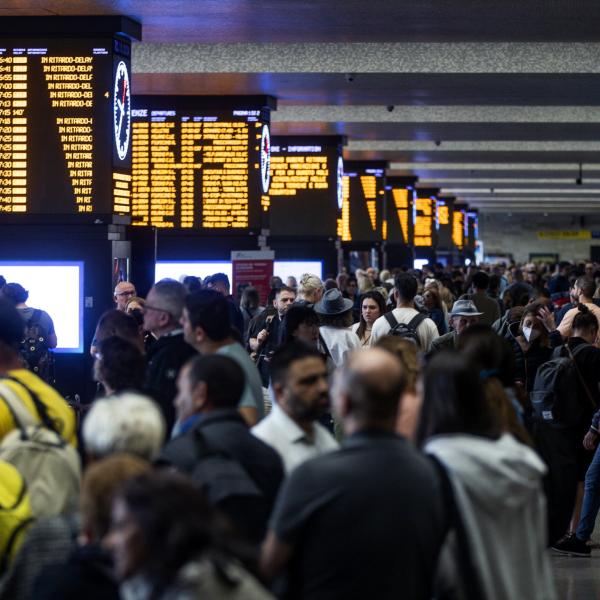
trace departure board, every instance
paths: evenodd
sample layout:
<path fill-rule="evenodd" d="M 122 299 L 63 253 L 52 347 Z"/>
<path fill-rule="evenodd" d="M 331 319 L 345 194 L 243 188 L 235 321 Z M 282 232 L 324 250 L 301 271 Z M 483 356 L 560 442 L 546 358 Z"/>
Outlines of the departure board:
<path fill-rule="evenodd" d="M 202 230 L 223 230 L 260 229 L 262 225 L 262 210 L 268 208 L 270 179 L 270 109 L 275 107 L 274 99 L 267 97 L 176 97 L 134 96 L 132 114 L 133 131 L 132 186 L 132 224 L 169 228 L 184 228 Z"/>
<path fill-rule="evenodd" d="M 437 223 L 437 235 L 436 246 L 441 249 L 451 250 L 453 245 L 452 235 L 453 233 L 453 223 L 454 201 L 456 199 L 449 197 L 445 197 L 443 198 L 438 198 L 436 202 L 437 214 L 436 225 Z"/>
<path fill-rule="evenodd" d="M 469 211 L 466 213 L 467 225 L 467 234 L 465 242 L 465 245 L 469 250 L 474 251 L 478 237 L 478 213 L 475 211 Z"/>
<path fill-rule="evenodd" d="M 130 40 L 124 36 L 84 37 L 85 32 L 74 30 L 69 37 L 80 34 L 82 39 L 51 39 L 36 37 L 12 39 L 0 36 L 0 214 L 45 215 L 128 214 L 130 207 L 131 128 L 130 123 Z M 46 19 L 49 32 L 61 19 Z M 36 22 L 37 33 L 44 28 L 40 17 Z M 18 32 L 18 21 L 12 20 L 15 25 L 15 36 Z"/>
<path fill-rule="evenodd" d="M 415 178 L 401 177 L 388 177 L 386 180 L 386 201 L 387 241 L 390 243 L 395 243 L 407 245 L 412 245 L 413 235 L 413 227 L 412 216 Z"/>
<path fill-rule="evenodd" d="M 344 175 L 342 181 L 342 203 L 341 218 L 338 224 L 338 231 L 343 241 L 370 242 L 380 242 L 384 239 L 385 219 L 384 209 L 385 205 L 385 171 L 388 163 L 379 161 L 345 161 L 344 166 Z"/>
<path fill-rule="evenodd" d="M 434 244 L 434 235 L 436 223 L 436 201 L 435 197 L 428 195 L 429 191 L 422 189 L 417 190 L 417 198 L 415 199 L 413 211 L 414 227 L 414 247 L 432 247 Z"/>
<path fill-rule="evenodd" d="M 293 236 L 311 236 L 330 237 L 336 235 L 338 214 L 343 202 L 343 168 L 342 149 L 345 139 L 341 136 L 273 136 L 271 142 L 271 178 L 269 195 L 269 230 L 272 235 Z"/>
<path fill-rule="evenodd" d="M 465 214 L 464 210 L 455 205 L 452 218 L 452 237 L 453 243 L 458 250 L 462 250 L 465 242 Z"/>

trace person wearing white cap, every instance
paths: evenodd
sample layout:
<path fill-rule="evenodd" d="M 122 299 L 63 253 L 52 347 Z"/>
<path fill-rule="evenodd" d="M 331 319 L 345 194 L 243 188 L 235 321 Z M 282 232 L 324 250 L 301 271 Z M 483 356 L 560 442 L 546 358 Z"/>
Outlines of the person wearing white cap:
<path fill-rule="evenodd" d="M 479 323 L 482 312 L 479 312 L 472 300 L 468 299 L 459 299 L 454 304 L 452 310 L 449 314 L 449 321 L 453 330 L 446 334 L 435 339 L 432 343 L 429 356 L 441 350 L 452 350 L 456 348 L 457 340 L 462 333 L 472 325 Z"/>
<path fill-rule="evenodd" d="M 324 293 L 322 299 L 314 305 L 314 310 L 318 314 L 320 322 L 320 341 L 329 356 L 337 368 L 344 363 L 346 356 L 352 349 L 361 347 L 361 343 L 358 337 L 350 328 L 353 323 L 352 308 L 353 310 L 353 301 L 343 297 L 339 289 L 333 288 Z"/>

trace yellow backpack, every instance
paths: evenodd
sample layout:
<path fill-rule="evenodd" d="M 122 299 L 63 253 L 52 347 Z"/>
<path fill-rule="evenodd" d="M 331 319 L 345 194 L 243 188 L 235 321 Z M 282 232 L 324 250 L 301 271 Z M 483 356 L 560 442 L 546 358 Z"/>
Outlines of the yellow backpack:
<path fill-rule="evenodd" d="M 15 467 L 4 461 L 0 461 L 0 574 L 4 573 L 12 560 L 16 555 L 19 548 L 24 539 L 29 526 L 34 520 L 26 484 L 23 478 Z"/>

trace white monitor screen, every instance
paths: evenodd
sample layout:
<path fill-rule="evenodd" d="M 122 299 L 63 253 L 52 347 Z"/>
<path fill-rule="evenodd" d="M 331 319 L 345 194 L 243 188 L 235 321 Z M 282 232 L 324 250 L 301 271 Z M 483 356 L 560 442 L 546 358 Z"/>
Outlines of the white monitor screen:
<path fill-rule="evenodd" d="M 215 262 L 195 261 L 162 261 L 155 264 L 155 282 L 167 278 L 173 279 L 180 281 L 186 276 L 194 276 L 199 277 L 203 280 L 207 277 L 216 273 L 226 273 L 231 283 L 232 275 L 232 266 L 230 261 Z"/>
<path fill-rule="evenodd" d="M 299 282 L 302 275 L 306 273 L 310 273 L 316 275 L 321 279 L 323 278 L 323 265 L 321 261 L 276 261 L 274 263 L 274 275 L 280 277 L 285 284 L 287 277 L 292 276 Z"/>
<path fill-rule="evenodd" d="M 226 273 L 230 280 L 232 279 L 232 266 L 230 261 L 215 262 L 193 261 L 158 261 L 155 266 L 155 282 L 165 278 L 170 278 L 180 281 L 185 275 L 190 275 L 204 278 L 215 273 L 220 272 Z M 322 261 L 276 261 L 274 263 L 274 275 L 281 277 L 285 283 L 288 276 L 295 276 L 298 282 L 302 274 L 307 273 L 312 273 L 322 278 Z"/>
<path fill-rule="evenodd" d="M 53 320 L 58 343 L 55 351 L 61 353 L 83 353 L 83 288 L 84 266 L 82 262 L 12 261 L 8 262 L 0 261 L 0 273 L 8 283 L 19 283 L 30 293 L 26 303 L 29 307 L 45 310 Z"/>
<path fill-rule="evenodd" d="M 413 264 L 413 268 L 415 269 L 422 270 L 424 266 L 425 266 L 430 262 L 429 259 L 414 259 Z"/>

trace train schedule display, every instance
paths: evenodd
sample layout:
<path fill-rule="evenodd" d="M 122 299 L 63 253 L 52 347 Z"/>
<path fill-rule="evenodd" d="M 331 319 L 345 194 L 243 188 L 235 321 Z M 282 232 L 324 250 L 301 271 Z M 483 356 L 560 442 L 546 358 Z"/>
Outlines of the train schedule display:
<path fill-rule="evenodd" d="M 344 174 L 342 182 L 342 200 L 341 217 L 338 223 L 338 233 L 343 241 L 352 242 L 380 242 L 384 240 L 385 206 L 385 170 L 387 166 L 387 162 L 371 161 L 346 161 L 344 167 Z"/>
<path fill-rule="evenodd" d="M 269 127 L 270 109 L 275 107 L 274 99 L 267 97 L 165 97 L 137 96 L 133 98 L 132 221 L 133 225 L 150 225 L 163 228 L 178 228 L 202 230 L 223 230 L 260 229 L 262 225 L 262 207 L 268 203 L 271 145 Z"/>
<path fill-rule="evenodd" d="M 336 235 L 338 212 L 341 208 L 343 199 L 343 168 L 342 149 L 345 139 L 341 136 L 273 136 L 271 147 L 271 181 L 269 195 L 269 229 L 272 235 L 283 236 L 307 236 L 328 237 Z"/>
<path fill-rule="evenodd" d="M 130 63 L 130 39 L 123 36 L 51 39 L 41 36 L 45 27 L 50 31 L 51 27 L 39 19 L 35 21 L 35 35 L 11 38 L 0 35 L 0 215 L 45 215 L 130 214 L 131 125 L 130 116 L 131 82 Z M 31 18 L 24 21 L 10 19 L 2 25 L 18 34 L 20 23 L 32 24 Z M 60 18 L 51 22 L 58 31 L 64 24 Z"/>

